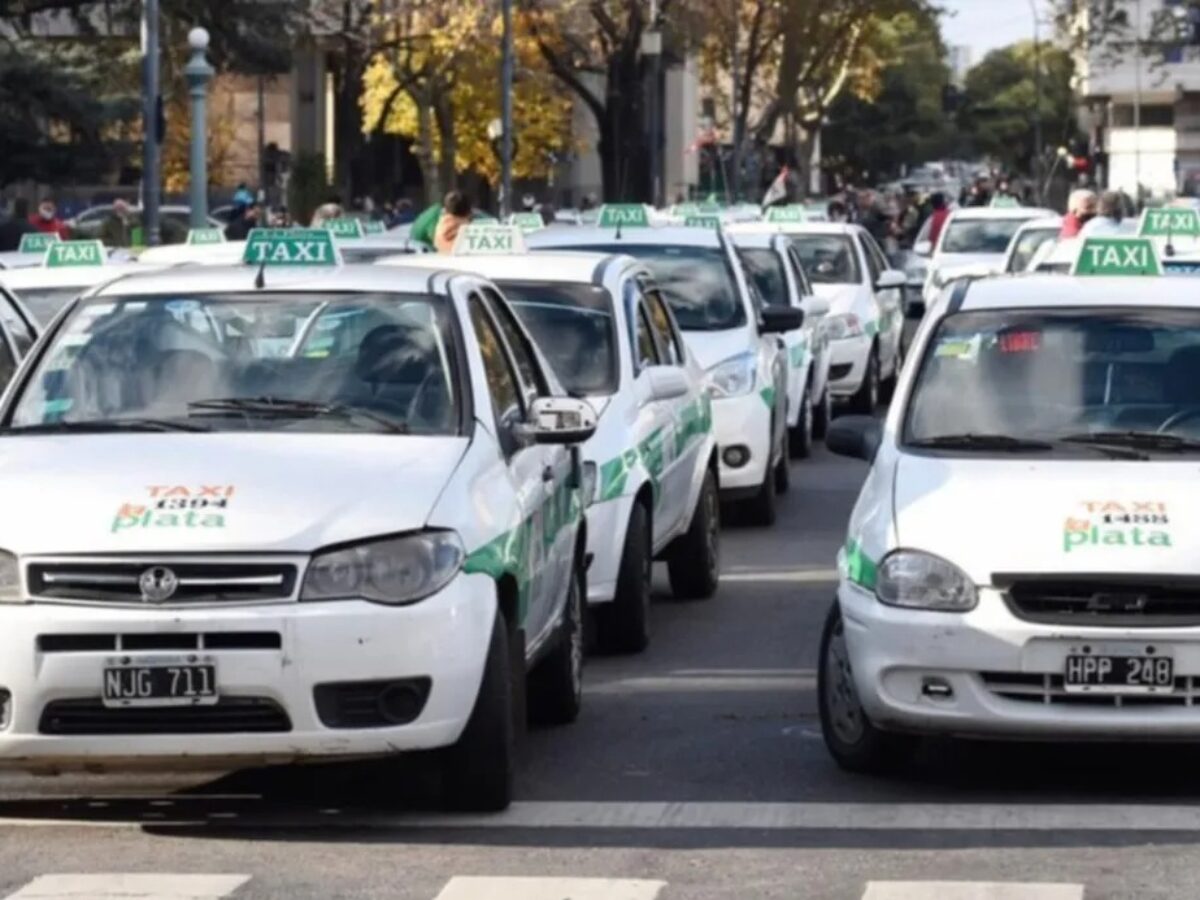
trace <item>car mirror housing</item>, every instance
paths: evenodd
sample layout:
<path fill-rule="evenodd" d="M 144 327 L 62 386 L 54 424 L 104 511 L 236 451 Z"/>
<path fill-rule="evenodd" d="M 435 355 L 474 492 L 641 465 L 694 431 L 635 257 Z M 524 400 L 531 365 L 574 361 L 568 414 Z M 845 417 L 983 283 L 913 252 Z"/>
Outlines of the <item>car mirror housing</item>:
<path fill-rule="evenodd" d="M 804 321 L 804 311 L 791 307 L 768 307 L 762 310 L 761 318 L 762 324 L 761 330 L 765 333 L 785 333 L 801 328 Z"/>
<path fill-rule="evenodd" d="M 667 401 L 679 398 L 687 395 L 690 389 L 690 385 L 686 374 L 680 367 L 667 365 L 657 365 L 646 368 L 643 373 L 647 378 L 649 386 L 649 400 L 654 401 Z"/>
<path fill-rule="evenodd" d="M 907 277 L 903 272 L 893 269 L 889 269 L 882 272 L 876 282 L 876 288 L 881 290 L 888 289 L 902 288 L 906 286 L 907 282 Z"/>
<path fill-rule="evenodd" d="M 916 242 L 913 247 L 913 251 L 917 256 L 926 257 L 932 256 L 933 248 L 932 242 L 925 240 Z"/>
<path fill-rule="evenodd" d="M 526 421 L 517 426 L 517 434 L 524 439 L 539 444 L 569 445 L 581 443 L 587 440 L 594 434 L 598 420 L 594 408 L 585 400 L 572 397 L 539 397 L 533 401 Z"/>
<path fill-rule="evenodd" d="M 881 421 L 871 416 L 847 416 L 836 419 L 829 425 L 826 437 L 826 446 L 834 454 L 863 460 L 872 462 L 881 444 L 883 430 Z"/>
<path fill-rule="evenodd" d="M 806 317 L 811 318 L 820 318 L 826 316 L 830 312 L 831 306 L 830 302 L 824 298 L 813 296 L 807 300 L 806 304 L 807 308 L 806 313 Z"/>

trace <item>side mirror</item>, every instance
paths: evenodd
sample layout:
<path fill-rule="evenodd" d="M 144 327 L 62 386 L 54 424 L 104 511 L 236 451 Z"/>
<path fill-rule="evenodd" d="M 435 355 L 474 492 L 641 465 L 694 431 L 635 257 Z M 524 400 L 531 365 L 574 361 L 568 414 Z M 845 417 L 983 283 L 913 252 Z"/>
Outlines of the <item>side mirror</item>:
<path fill-rule="evenodd" d="M 813 296 L 806 299 L 805 303 L 806 311 L 806 318 L 820 318 L 826 316 L 830 312 L 831 306 L 830 302 L 826 299 L 821 297 Z"/>
<path fill-rule="evenodd" d="M 656 365 L 646 368 L 643 373 L 647 378 L 649 389 L 649 400 L 654 401 L 667 401 L 686 396 L 691 388 L 690 384 L 684 370 L 676 366 L 662 365 Z"/>
<path fill-rule="evenodd" d="M 917 255 L 923 257 L 928 257 L 932 255 L 933 251 L 932 241 L 926 240 L 915 242 L 913 248 L 913 252 Z"/>
<path fill-rule="evenodd" d="M 761 317 L 762 325 L 760 330 L 764 333 L 784 333 L 796 330 L 802 327 L 804 320 L 804 311 L 791 307 L 767 307 L 762 310 Z"/>
<path fill-rule="evenodd" d="M 518 425 L 516 429 L 518 436 L 533 443 L 562 445 L 582 443 L 593 435 L 597 426 L 597 416 L 594 409 L 586 400 L 570 397 L 539 397 L 533 401 L 527 421 Z"/>
<path fill-rule="evenodd" d="M 918 321 L 924 318 L 926 311 L 926 304 L 924 300 L 910 300 L 906 306 L 905 311 L 905 318 L 914 321 Z"/>
<path fill-rule="evenodd" d="M 870 416 L 848 416 L 839 418 L 829 424 L 826 436 L 826 446 L 833 454 L 864 460 L 868 462 L 873 461 L 882 440 L 882 422 Z"/>
<path fill-rule="evenodd" d="M 885 290 L 901 288 L 907 286 L 907 276 L 901 271 L 894 269 L 887 269 L 882 272 L 876 282 L 875 287 L 879 290 Z"/>

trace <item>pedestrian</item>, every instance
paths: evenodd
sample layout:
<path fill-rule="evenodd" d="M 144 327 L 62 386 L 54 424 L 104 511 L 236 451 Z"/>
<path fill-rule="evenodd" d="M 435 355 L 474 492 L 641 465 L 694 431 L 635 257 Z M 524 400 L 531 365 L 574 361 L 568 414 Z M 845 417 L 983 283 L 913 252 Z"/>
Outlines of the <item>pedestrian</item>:
<path fill-rule="evenodd" d="M 126 248 L 132 246 L 133 230 L 133 223 L 130 206 L 122 197 L 113 201 L 111 213 L 105 218 L 100 231 L 100 239 L 108 248 Z"/>
<path fill-rule="evenodd" d="M 34 230 L 46 234 L 54 234 L 66 241 L 69 237 L 69 228 L 65 222 L 58 217 L 56 203 L 52 198 L 44 198 L 39 204 L 37 214 L 30 216 L 27 220 Z"/>
<path fill-rule="evenodd" d="M 248 205 L 239 205 L 235 206 L 231 220 L 225 231 L 226 239 L 230 241 L 242 241 L 246 240 L 250 231 L 258 225 L 259 209 L 257 203 L 253 202 Z"/>
<path fill-rule="evenodd" d="M 848 213 L 846 204 L 842 201 L 834 198 L 827 203 L 827 217 L 831 223 L 844 223 L 848 221 Z"/>
<path fill-rule="evenodd" d="M 317 208 L 313 215 L 310 223 L 310 227 L 315 228 L 322 228 L 331 220 L 342 218 L 344 214 L 339 198 L 335 196 L 328 201 Z"/>
<path fill-rule="evenodd" d="M 1119 193 L 1114 191 L 1105 191 L 1099 198 L 1097 205 L 1097 214 L 1083 225 L 1079 233 L 1080 237 L 1084 237 L 1096 235 L 1117 235 L 1124 234 L 1126 230 L 1122 225 L 1123 214 L 1122 207 L 1122 199 Z"/>
<path fill-rule="evenodd" d="M 434 246 L 439 253 L 448 253 L 452 251 L 460 229 L 471 221 L 472 204 L 469 198 L 461 191 L 451 190 L 444 199 L 434 235 Z"/>
<path fill-rule="evenodd" d="M 416 213 L 414 205 L 411 200 L 405 197 L 400 197 L 395 202 L 392 217 L 388 224 L 390 228 L 393 228 L 402 225 L 412 224 L 416 218 Z"/>
<path fill-rule="evenodd" d="M 249 189 L 245 182 L 242 182 L 237 185 L 232 200 L 233 206 L 250 207 L 255 201 L 255 196 Z"/>
<path fill-rule="evenodd" d="M 1089 189 L 1079 189 L 1072 192 L 1069 197 L 1067 209 L 1060 232 L 1060 239 L 1078 237 L 1084 225 L 1096 215 L 1097 199 L 1095 192 Z"/>
<path fill-rule="evenodd" d="M 941 192 L 936 192 L 929 198 L 932 210 L 930 214 L 929 241 L 931 248 L 936 248 L 940 237 L 950 213 L 946 199 L 945 194 Z"/>
<path fill-rule="evenodd" d="M 0 251 L 15 251 L 19 249 L 22 235 L 35 231 L 29 220 L 30 213 L 28 200 L 23 197 L 17 197 L 13 202 L 10 214 L 7 219 L 0 223 Z"/>

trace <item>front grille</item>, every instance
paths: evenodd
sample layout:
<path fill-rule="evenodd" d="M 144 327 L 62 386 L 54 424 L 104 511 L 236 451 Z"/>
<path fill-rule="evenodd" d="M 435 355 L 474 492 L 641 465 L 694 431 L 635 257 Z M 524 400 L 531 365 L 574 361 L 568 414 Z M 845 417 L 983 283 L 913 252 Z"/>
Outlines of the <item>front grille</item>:
<path fill-rule="evenodd" d="M 314 688 L 314 700 L 319 718 L 326 727 L 342 729 L 392 727 L 407 724 L 417 719 L 423 710 L 431 689 L 431 681 L 427 676 L 407 679 L 319 684 Z"/>
<path fill-rule="evenodd" d="M 853 364 L 838 364 L 830 366 L 829 373 L 830 380 L 840 380 L 846 378 L 850 373 L 853 367 Z"/>
<path fill-rule="evenodd" d="M 993 577 L 994 584 L 1002 591 L 1006 604 L 1015 616 L 1029 622 L 1061 625 L 1138 627 L 1200 625 L 1200 579 L 1185 576 L 1177 577 L 1118 576 L 1078 577 L 1029 576 L 998 574 Z"/>
<path fill-rule="evenodd" d="M 207 706 L 107 708 L 97 699 L 74 699 L 53 701 L 44 707 L 39 726 L 40 733 L 47 735 L 177 735 L 200 734 L 275 733 L 291 731 L 291 722 L 285 711 L 273 701 L 265 698 L 221 698 L 217 704 Z"/>
<path fill-rule="evenodd" d="M 36 601 L 65 601 L 164 605 L 194 605 L 214 603 L 279 601 L 292 598 L 297 582 L 297 565 L 291 562 L 218 562 L 157 560 L 97 560 L 34 561 L 29 563 L 26 574 L 29 596 Z M 152 600 L 143 595 L 140 580 L 147 570 L 168 569 L 177 586 L 165 600 Z"/>
<path fill-rule="evenodd" d="M 990 693 L 1008 700 L 1049 705 L 1063 705 L 1103 707 L 1175 706 L 1192 707 L 1200 702 L 1200 676 L 1177 676 L 1172 693 L 1117 695 L 1067 692 L 1064 687 L 1064 680 L 1062 674 L 1001 672 L 980 672 L 980 677 Z"/>
<path fill-rule="evenodd" d="M 279 650 L 282 646 L 282 638 L 278 632 L 246 632 L 234 631 L 205 633 L 85 634 L 47 634 L 37 636 L 37 649 L 42 653 L 122 652 L 132 651 Z"/>

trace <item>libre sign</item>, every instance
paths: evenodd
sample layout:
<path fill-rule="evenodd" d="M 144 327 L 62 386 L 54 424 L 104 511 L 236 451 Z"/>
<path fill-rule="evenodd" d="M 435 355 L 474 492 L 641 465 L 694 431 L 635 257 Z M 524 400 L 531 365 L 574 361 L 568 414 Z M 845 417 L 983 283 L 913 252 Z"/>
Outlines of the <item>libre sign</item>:
<path fill-rule="evenodd" d="M 256 229 L 249 231 L 242 262 L 253 265 L 286 266 L 331 266 L 340 264 L 340 257 L 334 244 L 332 232 L 326 228 L 312 229 Z"/>
<path fill-rule="evenodd" d="M 460 228 L 453 249 L 453 255 L 496 255 L 519 254 L 527 251 L 520 228 L 514 225 L 500 225 L 471 223 Z"/>
<path fill-rule="evenodd" d="M 78 240 L 76 241 L 61 241 L 51 242 L 47 248 L 44 264 L 47 268 L 58 268 L 105 265 L 107 258 L 106 250 L 100 240 Z"/>
<path fill-rule="evenodd" d="M 1090 276 L 1158 276 L 1164 274 L 1152 241 L 1146 238 L 1100 237 L 1084 238 L 1072 270 L 1071 275 Z"/>

